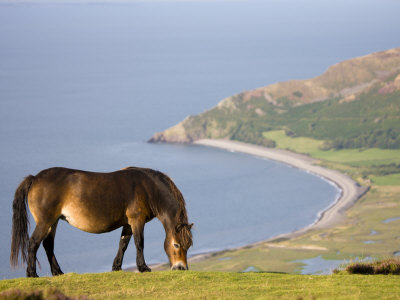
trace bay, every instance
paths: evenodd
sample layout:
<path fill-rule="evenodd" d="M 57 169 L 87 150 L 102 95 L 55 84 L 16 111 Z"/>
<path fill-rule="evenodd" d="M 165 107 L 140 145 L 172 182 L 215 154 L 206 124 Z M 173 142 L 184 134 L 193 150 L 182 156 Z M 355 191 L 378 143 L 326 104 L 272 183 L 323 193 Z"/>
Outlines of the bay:
<path fill-rule="evenodd" d="M 190 114 L 196 114 L 212 107 L 223 98 L 239 92 L 283 80 L 307 78 L 319 75 L 330 65 L 345 59 L 398 46 L 399 22 L 396 14 L 400 5 L 393 1 L 355 1 L 351 3 L 343 1 L 305 1 L 300 4 L 296 1 L 148 2 L 117 3 L 105 2 L 83 3 L 14 2 L 2 0 L 0 4 L 0 161 L 0 279 L 24 276 L 24 269 L 11 270 L 8 263 L 11 226 L 11 208 L 14 191 L 23 177 L 49 167 L 60 166 L 97 171 L 111 171 L 130 165 L 156 168 L 170 174 L 186 198 L 190 220 L 195 223 L 193 254 L 244 245 L 303 227 L 313 222 L 319 212 L 337 198 L 336 188 L 317 177 L 284 165 L 240 154 L 197 146 L 147 144 L 146 140 L 153 134 L 175 124 Z M 110 270 L 120 233 L 116 231 L 108 234 L 94 235 L 82 232 L 62 222 L 57 231 L 55 252 L 64 272 L 96 272 Z M 145 256 L 149 264 L 167 260 L 163 250 L 163 230 L 159 222 L 152 221 L 145 231 Z M 44 252 L 40 247 L 39 257 L 42 267 L 38 275 L 50 275 Z M 125 266 L 134 265 L 135 250 L 132 243 L 127 252 Z"/>

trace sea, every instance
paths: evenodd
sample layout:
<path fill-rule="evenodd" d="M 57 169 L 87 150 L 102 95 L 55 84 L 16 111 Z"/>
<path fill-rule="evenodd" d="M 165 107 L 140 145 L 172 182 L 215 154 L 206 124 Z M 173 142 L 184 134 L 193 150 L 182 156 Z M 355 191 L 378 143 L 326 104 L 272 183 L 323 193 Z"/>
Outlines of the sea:
<path fill-rule="evenodd" d="M 156 132 L 164 130 L 192 114 L 197 114 L 211 108 L 224 98 L 240 92 L 281 81 L 310 78 L 321 74 L 332 64 L 361 55 L 400 46 L 400 2 L 394 0 L 316 1 L 311 0 L 221 1 L 40 1 L 0 0 L 0 279 L 25 276 L 25 268 L 11 269 L 9 263 L 13 196 L 16 188 L 25 176 L 53 166 L 58 166 L 103 172 L 113 171 L 128 166 L 150 167 L 168 173 L 181 190 L 186 200 L 189 219 L 193 224 L 194 245 L 188 253 L 192 255 L 246 245 L 299 229 L 314 222 L 319 213 L 337 199 L 340 191 L 332 184 L 316 176 L 280 163 L 243 154 L 193 145 L 165 144 L 150 144 L 146 141 Z M 120 230 L 100 235 L 86 233 L 60 221 L 55 242 L 55 253 L 63 271 L 81 273 L 109 271 L 118 247 Z M 145 257 L 148 264 L 168 261 L 163 249 L 164 233 L 160 221 L 152 220 L 145 228 Z M 51 275 L 44 251 L 40 246 L 38 257 L 41 264 L 40 276 Z M 125 254 L 124 267 L 135 266 L 135 249 L 133 241 Z M 31 217 L 31 232 L 35 225 Z"/>

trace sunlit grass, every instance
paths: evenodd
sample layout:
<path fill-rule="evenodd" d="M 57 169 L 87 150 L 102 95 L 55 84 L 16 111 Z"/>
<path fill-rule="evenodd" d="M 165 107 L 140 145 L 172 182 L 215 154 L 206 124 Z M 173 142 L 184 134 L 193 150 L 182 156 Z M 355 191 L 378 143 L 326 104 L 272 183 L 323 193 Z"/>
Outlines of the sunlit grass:
<path fill-rule="evenodd" d="M 397 276 L 388 276 L 380 275 L 374 276 L 352 275 L 314 276 L 262 273 L 198 272 L 175 272 L 168 271 L 142 274 L 127 272 L 120 272 L 93 274 L 67 274 L 62 276 L 50 278 L 27 279 L 25 278 L 0 281 L 0 291 L 12 289 L 39 290 L 54 288 L 69 296 L 85 295 L 93 299 L 234 299 L 325 299 L 380 299 L 388 297 L 400 296 L 400 287 Z"/>
<path fill-rule="evenodd" d="M 331 150 L 326 151 L 320 150 L 320 146 L 322 146 L 323 141 L 305 137 L 290 137 L 286 135 L 282 129 L 278 131 L 272 131 L 264 132 L 263 135 L 267 138 L 276 142 L 277 148 L 287 149 L 295 152 L 308 154 L 315 158 L 329 161 L 346 164 L 353 166 L 371 166 L 386 165 L 394 163 L 400 164 L 400 149 L 379 149 L 375 148 L 367 149 L 353 149 Z"/>
<path fill-rule="evenodd" d="M 391 175 L 382 176 L 378 176 L 373 178 L 373 180 L 374 184 L 384 186 L 400 186 L 400 174 L 389 174 Z"/>
<path fill-rule="evenodd" d="M 266 138 L 272 140 L 276 142 L 276 147 L 278 148 L 291 150 L 300 153 L 310 154 L 321 151 L 318 148 L 323 145 L 323 141 L 316 140 L 311 138 L 303 137 L 291 137 L 287 136 L 283 130 L 276 131 L 272 131 L 264 132 L 263 135 Z"/>
<path fill-rule="evenodd" d="M 348 149 L 338 150 L 320 151 L 312 153 L 314 157 L 335 162 L 348 164 L 354 166 L 371 166 L 386 165 L 394 163 L 399 164 L 400 162 L 400 149 L 382 149 L 372 148 L 363 150 L 361 149 Z"/>

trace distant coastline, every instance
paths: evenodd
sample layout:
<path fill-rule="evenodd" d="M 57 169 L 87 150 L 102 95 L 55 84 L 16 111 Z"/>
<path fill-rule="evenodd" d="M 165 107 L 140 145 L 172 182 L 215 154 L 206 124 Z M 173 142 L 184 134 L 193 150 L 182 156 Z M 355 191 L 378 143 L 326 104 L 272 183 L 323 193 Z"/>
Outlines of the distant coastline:
<path fill-rule="evenodd" d="M 311 230 L 331 227 L 341 221 L 345 216 L 346 211 L 355 204 L 357 200 L 361 198 L 369 189 L 369 187 L 362 187 L 350 177 L 337 171 L 328 169 L 314 164 L 316 160 L 308 156 L 281 149 L 270 148 L 229 140 L 202 139 L 194 142 L 193 144 L 198 145 L 223 149 L 229 151 L 239 152 L 280 162 L 320 176 L 338 186 L 341 192 L 338 198 L 327 208 L 319 213 L 315 222 L 305 227 L 295 231 L 278 235 L 265 240 L 248 245 L 243 247 L 254 246 L 261 243 L 271 241 L 278 239 L 291 239 L 299 236 Z M 211 255 L 211 253 L 205 253 L 192 256 L 189 261 L 197 261 L 205 259 Z M 244 247 L 233 248 L 239 249 Z"/>

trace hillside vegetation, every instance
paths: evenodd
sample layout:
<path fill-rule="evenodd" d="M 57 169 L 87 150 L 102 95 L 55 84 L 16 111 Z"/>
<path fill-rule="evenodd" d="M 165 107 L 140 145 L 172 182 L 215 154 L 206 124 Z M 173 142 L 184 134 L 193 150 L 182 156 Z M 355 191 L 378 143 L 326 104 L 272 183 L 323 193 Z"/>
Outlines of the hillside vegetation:
<path fill-rule="evenodd" d="M 68 296 L 73 297 L 84 295 L 91 299 L 226 299 L 359 299 L 394 299 L 400 296 L 400 288 L 397 275 L 377 275 L 373 276 L 353 275 L 307 276 L 298 275 L 263 273 L 245 273 L 195 272 L 191 271 L 183 272 L 158 272 L 141 274 L 140 273 L 120 272 L 93 274 L 68 274 L 51 278 L 25 278 L 0 281 L 0 292 L 12 289 L 23 289 L 24 291 L 56 289 Z"/>
<path fill-rule="evenodd" d="M 319 148 L 323 150 L 350 148 L 377 148 L 400 149 L 400 48 L 397 48 L 345 61 L 332 66 L 323 75 L 307 80 L 294 80 L 275 84 L 238 94 L 222 100 L 216 107 L 197 116 L 190 116 L 180 123 L 165 131 L 154 135 L 150 142 L 191 142 L 204 138 L 227 138 L 272 147 L 277 144 L 264 134 L 269 131 L 283 130 L 288 137 L 308 137 L 322 141 Z"/>

